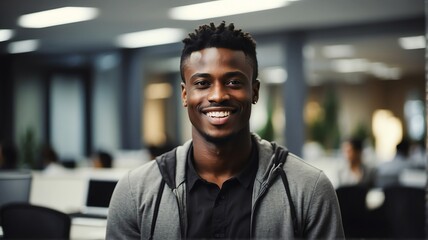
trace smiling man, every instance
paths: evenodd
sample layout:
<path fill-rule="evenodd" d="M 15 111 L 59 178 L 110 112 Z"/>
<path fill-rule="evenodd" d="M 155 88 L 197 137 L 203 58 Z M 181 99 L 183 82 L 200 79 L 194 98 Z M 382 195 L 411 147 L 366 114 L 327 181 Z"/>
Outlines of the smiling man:
<path fill-rule="evenodd" d="M 130 172 L 118 183 L 111 200 L 108 220 L 107 239 L 251 239 L 290 239 L 297 238 L 320 239 L 337 239 L 344 238 L 337 198 L 330 182 L 323 172 L 309 165 L 282 147 L 261 139 L 250 131 L 249 122 L 252 105 L 257 103 L 260 83 L 257 79 L 258 67 L 255 42 L 249 34 L 235 29 L 233 24 L 226 25 L 224 22 L 217 26 L 213 24 L 201 26 L 185 39 L 181 59 L 182 92 L 181 96 L 183 105 L 187 110 L 192 126 L 192 139 L 181 146 Z"/>

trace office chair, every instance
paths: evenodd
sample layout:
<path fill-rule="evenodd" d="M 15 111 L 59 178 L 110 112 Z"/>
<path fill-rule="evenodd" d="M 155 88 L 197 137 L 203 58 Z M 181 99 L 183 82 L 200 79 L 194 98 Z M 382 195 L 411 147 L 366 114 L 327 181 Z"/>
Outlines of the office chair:
<path fill-rule="evenodd" d="M 385 209 L 385 220 L 389 230 L 389 236 L 385 236 L 392 239 L 425 239 L 425 206 L 426 202 L 425 197 L 425 189 L 405 186 L 392 186 L 384 188 L 385 200 L 383 206 Z"/>
<path fill-rule="evenodd" d="M 336 192 L 338 199 L 342 217 L 342 221 L 346 238 L 364 238 L 370 236 L 370 227 L 368 224 L 368 218 L 369 214 L 368 209 L 366 205 L 366 197 L 369 189 L 366 187 L 358 185 L 352 185 L 348 186 L 342 186 L 336 189 Z"/>
<path fill-rule="evenodd" d="M 4 239 L 69 239 L 70 237 L 71 219 L 67 214 L 50 208 L 23 203 L 12 203 L 2 207 L 0 210 L 0 217 L 2 220 L 2 224 Z"/>

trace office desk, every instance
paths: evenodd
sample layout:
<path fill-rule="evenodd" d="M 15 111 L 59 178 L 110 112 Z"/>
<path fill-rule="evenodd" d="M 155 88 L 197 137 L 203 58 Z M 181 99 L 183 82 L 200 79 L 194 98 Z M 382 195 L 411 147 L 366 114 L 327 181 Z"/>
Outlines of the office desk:
<path fill-rule="evenodd" d="M 75 239 L 84 240 L 92 240 L 105 239 L 106 235 L 106 220 L 102 219 L 94 219 L 78 218 L 74 218 L 72 221 L 71 231 L 70 232 L 70 236 L 71 240 Z"/>
<path fill-rule="evenodd" d="M 73 240 L 104 240 L 106 236 L 106 222 L 105 220 L 103 225 L 102 223 L 94 224 L 89 223 L 85 224 L 72 222 L 71 228 L 70 231 L 70 239 Z M 3 235 L 3 231 L 1 225 L 0 227 L 0 239 L 2 239 Z"/>

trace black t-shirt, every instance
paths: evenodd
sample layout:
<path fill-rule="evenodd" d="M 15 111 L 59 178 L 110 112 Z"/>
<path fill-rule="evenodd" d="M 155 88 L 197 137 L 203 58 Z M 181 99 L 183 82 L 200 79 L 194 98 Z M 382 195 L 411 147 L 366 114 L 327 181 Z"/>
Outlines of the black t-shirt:
<path fill-rule="evenodd" d="M 187 158 L 187 168 L 186 172 L 187 176 L 187 201 L 188 229 L 187 238 L 192 239 L 211 238 L 244 239 L 250 237 L 250 230 L 252 195 L 253 185 L 257 171 L 258 165 L 258 153 L 256 145 L 254 143 L 248 164 L 240 173 L 224 182 L 221 190 L 216 184 L 208 182 L 200 177 L 197 173 L 194 167 L 193 154 L 193 147 L 190 148 Z"/>

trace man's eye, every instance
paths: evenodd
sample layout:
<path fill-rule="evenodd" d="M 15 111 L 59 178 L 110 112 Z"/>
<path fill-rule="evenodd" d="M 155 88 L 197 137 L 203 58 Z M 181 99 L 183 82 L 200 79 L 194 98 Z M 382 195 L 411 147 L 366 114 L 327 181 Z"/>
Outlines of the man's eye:
<path fill-rule="evenodd" d="M 204 80 L 200 80 L 202 81 L 197 81 L 193 84 L 196 85 L 198 87 L 205 87 L 209 86 L 209 82 Z"/>
<path fill-rule="evenodd" d="M 229 80 L 227 84 L 227 85 L 236 86 L 241 85 L 241 81 L 237 79 L 231 79 L 233 80 Z"/>

